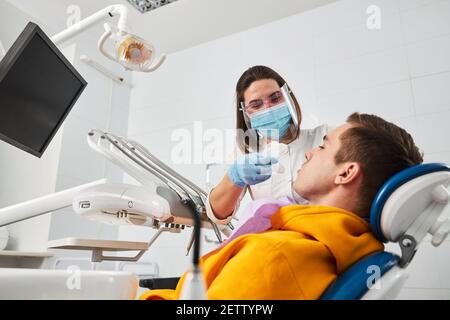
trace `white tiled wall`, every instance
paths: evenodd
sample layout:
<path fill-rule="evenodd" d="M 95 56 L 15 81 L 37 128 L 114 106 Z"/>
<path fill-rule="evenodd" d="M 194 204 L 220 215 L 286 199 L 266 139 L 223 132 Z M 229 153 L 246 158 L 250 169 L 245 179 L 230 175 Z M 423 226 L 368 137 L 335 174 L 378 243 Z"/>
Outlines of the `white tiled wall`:
<path fill-rule="evenodd" d="M 448 129 L 450 117 L 450 0 L 343 0 L 336 3 L 308 12 L 290 17 L 170 55 L 164 65 L 153 74 L 135 74 L 130 107 L 129 136 L 140 141 L 156 154 L 183 174 L 203 186 L 205 175 L 205 165 L 174 165 L 170 156 L 174 143 L 170 140 L 174 129 L 185 128 L 192 130 L 194 121 L 201 120 L 205 126 L 223 129 L 234 128 L 234 85 L 244 69 L 257 64 L 265 64 L 280 72 L 286 79 L 300 100 L 304 114 L 304 129 L 320 123 L 339 124 L 353 111 L 357 111 L 377 114 L 406 128 L 424 151 L 426 161 L 440 161 L 450 163 L 450 147 Z M 440 248 L 433 248 L 428 241 L 424 243 L 410 267 L 411 275 L 399 298 L 414 299 L 450 298 L 450 282 L 446 271 L 450 266 L 450 241 L 447 240 Z M 143 259 L 158 259 L 162 276 L 179 275 L 186 269 L 188 260 L 184 259 L 184 239 L 174 235 L 168 236 Z M 378 5 L 381 9 L 381 30 L 369 30 L 366 26 L 368 5 Z M 123 228 L 119 234 L 122 239 L 147 239 L 152 231 Z"/>

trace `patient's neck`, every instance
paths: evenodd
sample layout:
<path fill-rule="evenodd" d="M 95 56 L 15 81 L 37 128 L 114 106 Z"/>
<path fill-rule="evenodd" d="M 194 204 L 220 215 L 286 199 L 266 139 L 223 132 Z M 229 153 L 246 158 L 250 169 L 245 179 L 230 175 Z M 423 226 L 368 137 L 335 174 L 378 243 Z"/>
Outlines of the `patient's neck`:
<path fill-rule="evenodd" d="M 342 190 L 335 189 L 325 194 L 318 195 L 316 196 L 310 197 L 309 202 L 312 205 L 329 206 L 339 208 L 359 215 L 357 211 L 357 198 L 354 193 L 347 192 Z"/>

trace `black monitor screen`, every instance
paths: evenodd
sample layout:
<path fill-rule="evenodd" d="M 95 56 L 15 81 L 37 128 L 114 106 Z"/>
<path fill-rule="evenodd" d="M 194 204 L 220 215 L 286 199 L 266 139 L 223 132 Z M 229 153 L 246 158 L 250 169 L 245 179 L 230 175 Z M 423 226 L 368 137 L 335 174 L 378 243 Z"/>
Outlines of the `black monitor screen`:
<path fill-rule="evenodd" d="M 7 53 L 0 63 L 0 139 L 40 158 L 84 89 L 87 83 L 53 43 L 37 25 L 30 22 Z"/>

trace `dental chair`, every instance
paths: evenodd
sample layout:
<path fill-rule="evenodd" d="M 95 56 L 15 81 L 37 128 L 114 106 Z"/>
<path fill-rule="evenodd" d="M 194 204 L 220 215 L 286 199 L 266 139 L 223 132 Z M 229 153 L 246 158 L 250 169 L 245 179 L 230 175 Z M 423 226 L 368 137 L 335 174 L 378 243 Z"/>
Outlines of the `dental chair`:
<path fill-rule="evenodd" d="M 327 289 L 319 299 L 323 300 L 368 300 L 395 299 L 406 281 L 408 277 L 407 267 L 412 260 L 420 243 L 428 233 L 432 236 L 432 244 L 437 247 L 442 243 L 450 232 L 450 219 L 438 220 L 448 204 L 450 197 L 448 188 L 450 184 L 450 167 L 446 165 L 437 163 L 430 163 L 415 166 L 402 171 L 392 177 L 381 187 L 372 204 L 370 215 L 370 223 L 374 233 L 379 240 L 385 243 L 390 242 L 399 243 L 401 250 L 401 256 L 385 251 L 376 253 L 365 257 L 356 263 L 339 276 Z M 160 289 L 175 288 L 179 278 L 164 278 L 141 281 L 140 286 L 152 289 Z"/>

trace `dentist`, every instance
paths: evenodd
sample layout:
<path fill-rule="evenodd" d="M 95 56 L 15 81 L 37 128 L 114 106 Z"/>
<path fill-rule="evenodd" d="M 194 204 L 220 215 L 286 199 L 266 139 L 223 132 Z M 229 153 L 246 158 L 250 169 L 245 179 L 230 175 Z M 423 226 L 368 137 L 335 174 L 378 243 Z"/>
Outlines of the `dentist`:
<path fill-rule="evenodd" d="M 300 203 L 304 201 L 300 195 L 296 194 L 292 186 L 298 171 L 305 159 L 305 152 L 322 144 L 323 138 L 329 130 L 328 126 L 324 125 L 312 129 L 304 130 L 300 128 L 302 118 L 300 106 L 294 95 L 290 90 L 285 81 L 277 72 L 266 66 L 254 66 L 244 72 L 238 81 L 236 87 L 237 151 L 237 159 L 229 168 L 226 174 L 219 184 L 210 191 L 206 204 L 207 214 L 212 221 L 218 224 L 228 224 L 238 210 L 241 201 L 248 190 L 252 200 L 267 198 L 276 199 L 287 196 Z M 281 172 L 271 172 L 274 164 L 282 168 Z M 238 132 L 246 132 L 243 136 Z"/>

